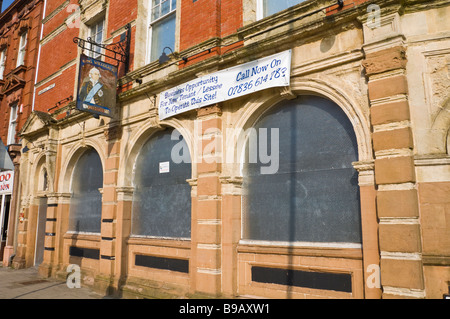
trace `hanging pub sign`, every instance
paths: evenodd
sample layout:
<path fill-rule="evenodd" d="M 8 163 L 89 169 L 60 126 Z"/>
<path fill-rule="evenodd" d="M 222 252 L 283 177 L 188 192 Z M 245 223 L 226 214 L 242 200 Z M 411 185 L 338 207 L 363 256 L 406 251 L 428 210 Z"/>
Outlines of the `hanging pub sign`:
<path fill-rule="evenodd" d="M 283 52 L 223 70 L 203 76 L 163 92 L 160 95 L 158 108 L 159 114 L 159 118 L 163 119 L 191 110 L 228 100 L 273 87 L 284 87 L 290 85 L 291 53 L 291 49 Z"/>
<path fill-rule="evenodd" d="M 118 67 L 95 59 L 82 54 L 80 58 L 79 75 L 77 97 L 77 109 L 82 111 L 91 113 L 96 116 L 100 115 L 110 117 L 112 117 L 116 102 L 117 68 Z"/>

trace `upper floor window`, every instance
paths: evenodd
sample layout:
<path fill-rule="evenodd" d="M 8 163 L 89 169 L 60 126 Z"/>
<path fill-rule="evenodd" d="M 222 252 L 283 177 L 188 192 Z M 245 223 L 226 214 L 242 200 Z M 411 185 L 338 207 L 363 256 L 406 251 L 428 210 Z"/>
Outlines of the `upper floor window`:
<path fill-rule="evenodd" d="M 6 49 L 0 51 L 0 80 L 2 80 L 3 79 L 4 71 L 6 67 Z"/>
<path fill-rule="evenodd" d="M 15 143 L 15 139 L 17 122 L 17 118 L 18 108 L 17 104 L 13 104 L 11 107 L 10 112 L 10 119 L 8 132 L 7 145 L 13 144 Z"/>
<path fill-rule="evenodd" d="M 103 44 L 102 43 L 104 39 L 104 29 L 105 21 L 103 17 L 102 19 L 96 22 L 89 27 L 88 37 L 94 42 L 99 44 Z M 95 59 L 99 59 L 101 56 L 101 48 L 100 46 L 92 45 L 91 50 L 93 50 L 88 52 L 88 56 L 89 56 Z"/>
<path fill-rule="evenodd" d="M 26 49 L 27 41 L 27 32 L 23 32 L 20 36 L 19 47 L 17 62 L 17 67 L 24 64 L 25 60 Z"/>
<path fill-rule="evenodd" d="M 165 47 L 170 47 L 174 52 L 175 42 L 175 37 L 176 15 L 175 15 L 177 0 L 151 0 L 150 24 L 149 29 L 150 53 L 149 58 L 150 62 L 157 60 Z"/>
<path fill-rule="evenodd" d="M 303 0 L 258 0 L 257 7 L 258 5 L 258 14 L 257 18 L 260 19 L 264 18 L 271 15 L 300 3 Z"/>

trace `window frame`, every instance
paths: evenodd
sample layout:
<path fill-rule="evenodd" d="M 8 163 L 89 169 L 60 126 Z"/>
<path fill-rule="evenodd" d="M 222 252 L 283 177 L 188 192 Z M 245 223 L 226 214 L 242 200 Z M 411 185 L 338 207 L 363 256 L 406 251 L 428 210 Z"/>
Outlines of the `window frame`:
<path fill-rule="evenodd" d="M 256 0 L 256 20 L 258 21 L 267 17 L 264 16 L 264 0 Z M 302 0 L 296 4 L 279 11 L 278 12 L 280 12 L 287 9 L 292 7 L 298 4 L 299 3 L 306 1 L 307 0 Z M 277 12 L 272 14 L 267 16 L 268 17 L 276 14 Z"/>
<path fill-rule="evenodd" d="M 141 238 L 164 239 L 178 241 L 192 240 L 192 230 L 191 225 L 192 217 L 191 210 L 192 204 L 191 187 L 186 180 L 192 177 L 192 162 L 191 153 L 188 151 L 189 159 L 187 162 L 182 161 L 181 163 L 174 162 L 170 157 L 166 158 L 164 153 L 158 147 L 161 145 L 159 139 L 168 139 L 169 143 L 172 142 L 176 145 L 183 143 L 184 147 L 189 148 L 186 140 L 182 134 L 175 128 L 167 127 L 168 130 L 158 131 L 148 137 L 142 144 L 134 160 L 132 176 L 132 185 L 134 189 L 131 208 L 131 227 L 130 236 L 136 238 Z M 188 236 L 179 234 L 160 233 L 155 233 L 154 230 L 150 231 L 142 232 L 135 225 L 146 223 L 155 218 L 153 214 L 158 211 L 155 206 L 153 211 L 141 211 L 139 201 L 140 191 L 150 187 L 147 183 L 144 184 L 139 181 L 137 176 L 147 176 L 144 171 L 150 172 L 149 167 L 150 163 L 163 163 L 155 158 L 149 157 L 155 149 L 159 155 L 162 154 L 160 160 L 164 158 L 164 161 L 169 158 L 170 166 L 169 176 L 174 174 L 177 170 L 176 165 L 184 165 L 184 167 L 189 169 L 187 176 L 182 177 L 183 182 L 172 185 L 176 187 L 181 186 L 189 190 L 186 204 L 190 205 L 188 210 L 184 208 L 188 207 L 183 205 L 181 209 L 187 213 L 187 215 L 178 215 L 171 210 L 167 210 L 169 217 L 166 221 L 176 217 L 183 219 L 189 217 L 189 222 L 183 225 L 188 226 L 182 231 L 189 234 Z M 167 178 L 161 172 L 151 178 L 147 178 L 146 181 L 155 181 L 159 183 Z M 176 136 L 181 137 L 182 140 L 174 138 Z M 176 223 L 178 229 L 181 224 Z M 162 180 L 158 180 L 160 176 Z M 165 209 L 169 208 L 166 205 Z M 159 224 L 159 221 L 154 224 Z M 164 183 L 160 185 L 164 186 Z"/>
<path fill-rule="evenodd" d="M 15 138 L 17 125 L 18 119 L 18 105 L 19 104 L 15 103 L 10 107 L 10 118 L 8 128 L 7 146 L 8 145 L 15 144 Z"/>
<path fill-rule="evenodd" d="M 101 218 L 103 210 L 102 202 L 103 200 L 103 188 L 105 177 L 103 163 L 100 154 L 94 147 L 89 147 L 79 155 L 74 162 L 74 165 L 71 174 L 69 190 L 70 195 L 69 208 L 68 218 L 67 233 L 78 234 L 82 234 L 97 235 L 101 234 Z M 85 230 L 73 229 L 71 223 L 75 220 L 81 219 L 80 218 L 79 210 L 74 201 L 79 195 L 85 194 L 85 192 L 79 192 L 75 189 L 79 188 L 79 184 L 75 185 L 77 182 L 75 179 L 76 174 L 80 172 L 84 174 L 87 172 L 80 168 L 87 168 L 79 166 L 86 163 L 79 162 L 86 156 L 91 156 L 95 153 L 98 157 L 101 173 L 101 183 L 99 183 L 99 187 L 101 184 L 101 188 L 97 188 L 100 194 L 99 199 L 99 212 L 98 216 L 93 216 L 98 218 L 99 226 L 98 230 Z"/>
<path fill-rule="evenodd" d="M 239 244 L 250 245 L 277 246 L 282 247 L 286 246 L 293 247 L 312 247 L 355 248 L 359 248 L 363 247 L 362 236 L 362 210 L 359 203 L 358 205 L 359 227 L 360 228 L 359 241 L 347 240 L 330 241 L 300 240 L 281 240 L 274 238 L 251 238 L 246 231 L 246 224 L 250 222 L 247 216 L 248 211 L 246 211 L 248 203 L 244 195 L 241 198 L 241 224 Z M 245 170 L 244 166 L 248 164 L 246 160 L 246 151 L 248 144 L 251 139 L 250 134 L 245 136 L 245 140 L 241 147 L 239 172 L 243 180 L 242 188 L 244 194 L 249 190 L 245 188 L 245 179 L 250 178 L 245 175 Z M 292 107 L 284 105 L 284 102 L 289 102 L 285 99 L 284 101 L 276 103 L 267 108 L 255 119 L 250 127 L 250 129 L 257 127 L 260 121 L 276 109 L 280 109 L 284 107 Z M 360 187 L 358 183 L 357 188 L 357 199 L 360 203 L 361 201 Z M 359 158 L 357 145 L 353 145 L 355 146 L 356 157 Z M 356 133 L 352 124 L 351 127 L 356 139 Z M 346 119 L 351 123 L 350 119 L 346 114 Z M 303 97 L 307 98 L 310 96 L 306 95 Z M 335 103 L 329 99 L 328 102 Z"/>
<path fill-rule="evenodd" d="M 88 24 L 87 25 L 88 31 L 87 29 L 88 36 L 86 36 L 92 40 L 90 41 L 92 41 L 101 45 L 103 42 L 105 38 L 105 31 L 106 21 L 105 16 L 101 16 L 100 18 L 96 19 Z M 101 47 L 94 47 L 93 49 L 91 44 L 87 44 L 89 45 L 89 49 L 87 51 L 87 56 L 88 56 L 94 59 L 102 59 L 103 54 L 103 50 Z M 101 32 L 102 36 L 100 42 L 97 42 L 96 36 L 100 33 L 98 28 L 97 30 L 97 28 L 101 23 Z M 99 49 L 99 52 L 96 51 L 97 48 Z"/>
<path fill-rule="evenodd" d="M 0 80 L 3 80 L 4 78 L 4 72 L 6 68 L 6 61 L 7 49 L 5 48 L 0 51 Z"/>
<path fill-rule="evenodd" d="M 152 48 L 153 42 L 152 40 L 153 36 L 153 25 L 154 25 L 166 19 L 172 15 L 177 13 L 177 8 L 179 1 L 175 0 L 175 8 L 172 7 L 173 0 L 158 0 L 159 2 L 158 6 L 161 10 L 161 3 L 165 1 L 169 1 L 170 5 L 169 12 L 159 17 L 154 20 L 152 20 L 153 13 L 156 6 L 153 6 L 153 0 L 148 0 L 149 5 L 147 23 L 148 26 L 147 29 L 148 36 L 147 34 L 148 41 L 146 59 L 148 64 L 149 63 L 157 61 L 157 58 L 153 60 L 151 56 L 152 52 Z M 174 47 L 176 44 L 176 31 L 174 35 Z M 177 22 L 175 17 L 175 31 L 176 29 Z M 175 47 L 174 48 L 171 50 L 175 51 Z"/>
<path fill-rule="evenodd" d="M 16 67 L 18 67 L 22 65 L 24 65 L 25 61 L 26 51 L 27 43 L 27 39 L 28 33 L 29 32 L 25 31 L 20 34 L 20 38 L 19 43 L 17 60 Z"/>

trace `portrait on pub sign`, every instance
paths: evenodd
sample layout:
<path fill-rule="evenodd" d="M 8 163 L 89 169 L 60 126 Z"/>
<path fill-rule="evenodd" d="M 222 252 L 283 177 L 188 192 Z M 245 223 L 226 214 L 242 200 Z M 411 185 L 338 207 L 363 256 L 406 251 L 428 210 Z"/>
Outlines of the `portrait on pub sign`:
<path fill-rule="evenodd" d="M 77 109 L 95 114 L 111 117 L 116 103 L 117 67 L 113 65 L 82 55 L 80 61 L 78 89 L 77 104 Z"/>

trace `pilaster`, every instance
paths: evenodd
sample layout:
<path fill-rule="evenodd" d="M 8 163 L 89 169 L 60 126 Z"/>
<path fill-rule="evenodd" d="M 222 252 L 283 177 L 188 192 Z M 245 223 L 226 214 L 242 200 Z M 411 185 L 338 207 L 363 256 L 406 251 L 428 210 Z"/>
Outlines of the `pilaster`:
<path fill-rule="evenodd" d="M 368 93 L 370 102 L 373 146 L 375 157 L 374 167 L 377 190 L 377 216 L 379 220 L 379 231 L 378 235 L 381 260 L 381 282 L 384 298 L 425 298 L 422 259 L 421 236 L 417 202 L 417 187 L 413 154 L 414 148 L 410 117 L 406 68 L 407 61 L 406 48 L 400 28 L 398 13 L 382 17 L 380 26 L 371 28 L 364 24 L 365 32 L 365 59 L 363 63 L 368 81 Z"/>
<path fill-rule="evenodd" d="M 220 176 L 221 166 L 222 129 L 221 110 L 220 104 L 198 109 L 197 128 L 195 135 L 199 155 L 196 159 L 197 171 L 198 175 L 195 184 L 195 199 L 193 196 L 192 215 L 191 246 L 191 274 L 193 281 L 192 292 L 213 295 L 221 295 L 222 287 L 222 245 L 221 241 L 222 227 L 222 220 L 221 209 L 222 205 Z"/>

